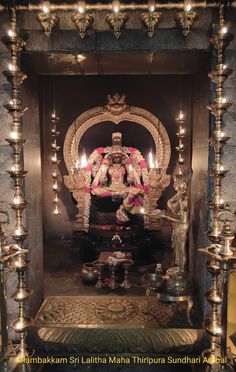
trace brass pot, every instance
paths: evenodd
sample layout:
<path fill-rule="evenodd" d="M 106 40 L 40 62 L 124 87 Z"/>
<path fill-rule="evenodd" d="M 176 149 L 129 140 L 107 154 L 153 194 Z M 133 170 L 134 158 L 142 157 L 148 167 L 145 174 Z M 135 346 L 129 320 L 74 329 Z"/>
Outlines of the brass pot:
<path fill-rule="evenodd" d="M 83 264 L 83 268 L 81 270 L 80 275 L 84 283 L 89 284 L 95 283 L 97 281 L 98 277 L 98 272 L 93 263 L 91 262 Z"/>

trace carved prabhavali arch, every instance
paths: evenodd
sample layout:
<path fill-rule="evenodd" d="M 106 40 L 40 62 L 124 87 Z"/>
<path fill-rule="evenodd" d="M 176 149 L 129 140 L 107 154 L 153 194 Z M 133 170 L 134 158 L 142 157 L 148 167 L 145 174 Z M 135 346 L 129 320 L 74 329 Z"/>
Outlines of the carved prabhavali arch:
<path fill-rule="evenodd" d="M 159 119 L 146 110 L 138 107 L 126 105 L 125 95 L 120 96 L 117 92 L 114 96 L 108 95 L 106 105 L 93 108 L 80 115 L 70 126 L 66 134 L 63 152 L 65 162 L 69 175 L 64 176 L 64 181 L 77 203 L 78 213 L 72 227 L 74 231 L 88 231 L 91 199 L 90 193 L 87 187 L 92 184 L 92 177 L 94 177 L 94 172 L 86 172 L 86 169 L 81 169 L 74 175 L 73 168 L 75 163 L 78 158 L 78 150 L 81 139 L 85 132 L 94 125 L 109 121 L 118 124 L 123 121 L 128 121 L 136 123 L 146 128 L 150 133 L 153 138 L 155 145 L 156 157 L 158 160 L 158 169 L 145 169 L 139 172 L 144 186 L 147 186 L 148 191 L 144 197 L 144 207 L 146 212 L 144 218 L 145 227 L 151 230 L 155 230 L 159 225 L 155 218 L 151 218 L 151 214 L 155 209 L 158 201 L 161 196 L 163 191 L 170 184 L 170 176 L 165 173 L 169 164 L 171 152 L 170 141 L 166 129 Z M 87 162 L 95 165 L 94 151 Z M 133 157 L 134 161 L 135 164 L 135 157 Z"/>

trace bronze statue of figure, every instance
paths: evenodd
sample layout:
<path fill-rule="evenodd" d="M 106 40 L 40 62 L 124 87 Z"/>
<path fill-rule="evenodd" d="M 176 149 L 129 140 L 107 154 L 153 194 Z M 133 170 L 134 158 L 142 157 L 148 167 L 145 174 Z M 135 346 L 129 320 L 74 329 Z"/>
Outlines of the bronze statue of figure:
<path fill-rule="evenodd" d="M 186 264 L 187 260 L 186 245 L 189 230 L 190 226 L 189 211 L 188 194 L 187 193 L 189 181 L 191 180 L 192 170 L 188 169 L 181 174 L 174 175 L 174 182 L 173 186 L 176 192 L 176 193 L 167 203 L 167 211 L 156 209 L 153 213 L 158 219 L 162 218 L 166 219 L 170 221 L 172 225 L 172 237 L 171 237 L 173 252 L 173 265 L 180 267 L 180 271 L 184 271 Z"/>

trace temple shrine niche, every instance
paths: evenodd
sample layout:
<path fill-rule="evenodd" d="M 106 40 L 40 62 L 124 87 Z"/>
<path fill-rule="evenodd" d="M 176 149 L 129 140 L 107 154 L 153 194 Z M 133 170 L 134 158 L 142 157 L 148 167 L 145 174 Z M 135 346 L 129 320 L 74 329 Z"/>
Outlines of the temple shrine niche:
<path fill-rule="evenodd" d="M 64 176 L 64 181 L 76 202 L 78 211 L 76 218 L 72 225 L 73 231 L 89 231 L 98 229 L 125 230 L 132 222 L 133 217 L 138 216 L 145 229 L 154 231 L 160 228 L 160 224 L 152 213 L 155 209 L 158 201 L 170 182 L 170 175 L 166 174 L 171 154 L 169 137 L 162 123 L 151 113 L 143 109 L 126 105 L 125 95 L 114 94 L 114 96 L 108 95 L 107 104 L 103 107 L 98 107 L 82 114 L 68 129 L 64 144 L 64 157 L 69 175 Z M 156 155 L 149 154 L 149 166 L 138 148 L 122 146 L 122 133 L 113 131 L 110 145 L 103 147 L 97 147 L 83 164 L 84 154 L 80 162 L 78 155 L 78 149 L 81 138 L 86 131 L 93 126 L 106 121 L 110 121 L 117 124 L 123 121 L 131 121 L 146 128 L 150 133 L 155 144 Z M 98 210 L 103 203 L 111 205 L 106 212 Z"/>
<path fill-rule="evenodd" d="M 162 359 L 188 371 L 195 369 L 207 372 L 234 371 L 236 366 L 236 323 L 235 318 L 236 282 L 235 213 L 236 208 L 234 153 L 236 142 L 233 132 L 235 121 L 236 11 L 236 1 L 141 1 L 114 0 L 109 2 L 50 0 L 0 0 L 0 23 L 2 47 L 0 53 L 1 84 L 0 169 L 1 173 L 0 228 L 0 371 L 62 371 L 80 370 L 80 364 L 104 364 L 104 369 L 118 370 L 116 364 L 143 364 L 140 368 L 162 363 Z M 174 368 L 171 364 L 159 368 L 169 371 Z M 64 356 L 58 364 L 57 356 Z"/>

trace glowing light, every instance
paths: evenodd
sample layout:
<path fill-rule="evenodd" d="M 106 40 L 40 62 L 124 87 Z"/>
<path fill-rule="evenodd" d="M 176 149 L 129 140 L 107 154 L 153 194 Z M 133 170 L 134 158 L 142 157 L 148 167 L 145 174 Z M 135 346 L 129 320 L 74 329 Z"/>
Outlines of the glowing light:
<path fill-rule="evenodd" d="M 191 4 L 187 4 L 185 8 L 186 13 L 187 12 L 191 11 L 192 7 L 192 5 Z"/>
<path fill-rule="evenodd" d="M 48 5 L 47 4 L 43 4 L 42 7 L 42 11 L 47 14 L 48 13 L 50 12 L 50 9 Z"/>
<path fill-rule="evenodd" d="M 114 14 L 115 12 L 116 14 L 119 13 L 119 5 L 118 7 L 117 5 L 113 7 Z"/>
<path fill-rule="evenodd" d="M 220 167 L 220 171 L 224 171 L 224 166 L 222 164 Z"/>
<path fill-rule="evenodd" d="M 57 171 L 55 169 L 52 174 L 52 177 L 55 178 L 57 177 Z"/>
<path fill-rule="evenodd" d="M 183 149 L 184 147 L 185 146 L 181 143 L 179 146 L 180 149 Z"/>
<path fill-rule="evenodd" d="M 222 138 L 225 136 L 224 132 L 221 132 L 220 135 L 221 139 Z"/>
<path fill-rule="evenodd" d="M 224 64 L 223 67 L 223 69 L 226 69 L 227 67 L 228 66 Z"/>
<path fill-rule="evenodd" d="M 149 9 L 150 12 L 154 12 L 155 10 L 155 6 L 153 5 L 151 5 Z"/>
<path fill-rule="evenodd" d="M 222 98 L 222 103 L 226 103 L 227 99 L 226 98 Z"/>
<path fill-rule="evenodd" d="M 15 36 L 15 32 L 11 30 L 8 30 L 7 33 L 9 37 L 14 37 Z"/>
<path fill-rule="evenodd" d="M 84 14 L 85 12 L 85 8 L 83 6 L 79 6 L 78 9 L 78 10 L 80 14 Z"/>
<path fill-rule="evenodd" d="M 224 199 L 220 199 L 220 203 L 221 205 L 224 204 Z"/>
<path fill-rule="evenodd" d="M 20 228 L 16 228 L 15 233 L 16 236 L 20 236 L 21 234 L 21 229 Z"/>
<path fill-rule="evenodd" d="M 18 132 L 13 131 L 10 133 L 10 137 L 13 139 L 19 139 L 20 137 L 20 133 Z"/>
<path fill-rule="evenodd" d="M 59 201 L 59 197 L 58 199 L 57 193 L 53 201 L 54 203 L 58 203 Z"/>
<path fill-rule="evenodd" d="M 75 62 L 78 63 L 79 63 L 85 60 L 86 58 L 87 57 L 83 54 L 76 54 L 75 57 Z"/>
<path fill-rule="evenodd" d="M 58 207 L 56 204 L 55 208 L 52 213 L 54 214 L 52 215 L 58 215 L 62 212 L 60 212 Z"/>
<path fill-rule="evenodd" d="M 58 146 L 57 145 L 56 140 L 54 140 L 51 146 L 52 146 L 53 149 L 57 149 Z"/>
<path fill-rule="evenodd" d="M 8 67 L 10 71 L 14 71 L 15 68 L 14 67 L 12 64 L 9 64 Z"/>
<path fill-rule="evenodd" d="M 149 165 L 150 169 L 156 168 L 155 167 L 155 166 L 152 152 L 150 150 L 149 155 Z"/>
<path fill-rule="evenodd" d="M 57 162 L 57 156 L 55 153 L 51 158 L 52 162 L 55 163 Z"/>
<path fill-rule="evenodd" d="M 222 27 L 220 30 L 220 31 L 222 34 L 226 34 L 228 30 L 227 31 L 227 27 Z"/>
<path fill-rule="evenodd" d="M 140 213 L 143 214 L 145 213 L 145 210 L 142 206 L 140 209 Z"/>
<path fill-rule="evenodd" d="M 53 189 L 55 191 L 59 190 L 58 189 L 58 184 L 56 180 L 53 184 L 52 190 Z"/>
<path fill-rule="evenodd" d="M 180 110 L 179 117 L 179 119 L 183 119 L 184 118 L 184 114 L 182 110 Z"/>
<path fill-rule="evenodd" d="M 180 128 L 180 134 L 184 134 L 185 133 L 185 129 L 184 128 Z"/>
<path fill-rule="evenodd" d="M 10 100 L 9 103 L 11 105 L 13 105 L 14 101 L 13 103 L 13 100 Z"/>
<path fill-rule="evenodd" d="M 87 165 L 87 161 L 86 154 L 83 154 L 81 157 L 81 162 L 80 160 L 81 168 L 85 168 Z"/>
<path fill-rule="evenodd" d="M 51 115 L 52 118 L 56 118 L 56 114 L 54 110 L 53 113 Z"/>
<path fill-rule="evenodd" d="M 13 203 L 17 205 L 21 204 L 22 200 L 23 199 L 19 196 L 16 196 L 15 198 L 14 196 Z"/>

